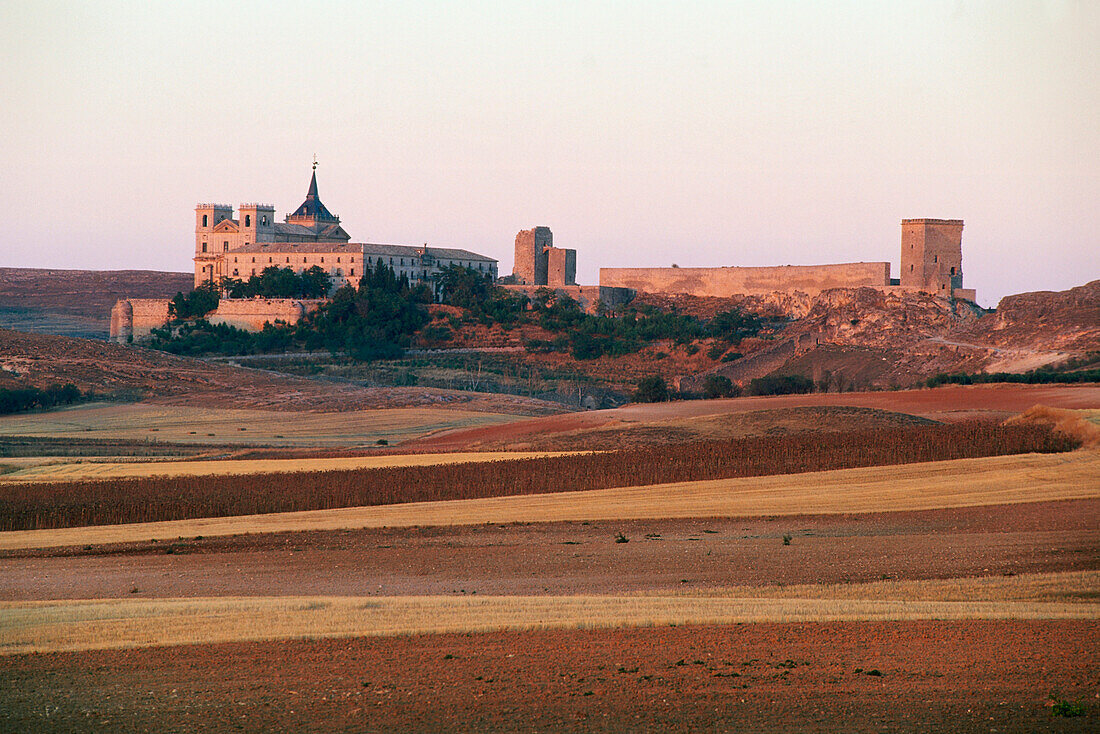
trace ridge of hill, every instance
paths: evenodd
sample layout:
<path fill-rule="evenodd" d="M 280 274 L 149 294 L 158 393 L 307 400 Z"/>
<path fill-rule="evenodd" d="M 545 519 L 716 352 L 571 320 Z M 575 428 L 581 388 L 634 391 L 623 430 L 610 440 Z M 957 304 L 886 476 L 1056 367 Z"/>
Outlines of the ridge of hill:
<path fill-rule="evenodd" d="M 0 327 L 35 332 L 87 338 L 107 338 L 111 308 L 119 298 L 170 298 L 178 292 L 191 290 L 195 279 L 191 273 L 136 270 L 101 271 L 27 268 L 0 268 Z"/>

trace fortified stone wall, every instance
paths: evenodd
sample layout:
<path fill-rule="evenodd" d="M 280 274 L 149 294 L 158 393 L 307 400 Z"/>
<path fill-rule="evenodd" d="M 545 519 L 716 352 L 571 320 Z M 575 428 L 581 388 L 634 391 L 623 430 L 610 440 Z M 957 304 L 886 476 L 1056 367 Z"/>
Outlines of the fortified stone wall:
<path fill-rule="evenodd" d="M 248 331 L 261 331 L 265 323 L 281 321 L 291 325 L 295 324 L 306 314 L 315 311 L 323 301 L 298 299 L 222 299 L 217 309 L 208 316 L 210 324 L 225 324 Z M 150 337 L 152 329 L 164 327 L 169 321 L 169 301 L 152 299 L 121 299 L 111 310 L 110 341 L 119 342 L 139 341 Z"/>
<path fill-rule="evenodd" d="M 162 327 L 168 320 L 168 300 L 158 299 L 122 299 L 117 302 L 111 311 L 110 332 L 110 340 L 124 343 L 149 337 L 152 329 Z"/>
<path fill-rule="evenodd" d="M 885 288 L 890 286 L 890 264 L 886 262 L 873 262 L 810 266 L 689 268 L 600 268 L 600 287 L 626 288 L 636 291 L 655 293 L 681 293 L 699 296 L 728 297 L 732 295 L 764 295 L 775 292 L 802 292 L 812 297 L 830 288 L 851 288 L 864 286 Z"/>
<path fill-rule="evenodd" d="M 290 325 L 298 323 L 306 314 L 316 310 L 323 301 L 320 300 L 278 299 L 221 299 L 218 307 L 208 318 L 211 324 L 224 324 L 248 331 L 261 331 L 266 323 L 275 323 L 280 321 Z"/>

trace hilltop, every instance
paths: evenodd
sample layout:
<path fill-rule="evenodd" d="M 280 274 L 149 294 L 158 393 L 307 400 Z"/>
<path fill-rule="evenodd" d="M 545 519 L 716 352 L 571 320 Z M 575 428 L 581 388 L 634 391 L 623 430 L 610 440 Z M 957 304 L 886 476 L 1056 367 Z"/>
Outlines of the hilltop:
<path fill-rule="evenodd" d="M 1100 280 L 1067 291 L 1025 293 L 1005 297 L 994 311 L 986 311 L 963 299 L 948 300 L 927 293 L 839 287 L 811 297 L 801 293 L 727 297 L 639 294 L 620 312 L 638 328 L 544 300 L 524 309 L 498 295 L 492 303 L 427 304 L 404 357 L 359 361 L 296 345 L 289 340 L 270 355 L 246 344 L 239 352 L 225 350 L 218 366 L 192 360 L 171 369 L 162 367 L 163 352 L 114 346 L 111 355 L 99 355 L 102 345 L 84 344 L 75 351 L 96 355 L 56 365 L 40 364 L 42 382 L 73 382 L 99 392 L 135 390 L 142 394 L 174 393 L 158 375 L 178 369 L 180 375 L 201 375 L 199 383 L 236 368 L 226 360 L 265 368 L 231 380 L 234 401 L 256 404 L 270 390 L 259 386 L 248 398 L 246 386 L 272 379 L 271 370 L 299 375 L 304 385 L 325 385 L 306 392 L 323 405 L 332 402 L 320 394 L 343 391 L 349 381 L 374 388 L 401 388 L 372 397 L 382 404 L 414 404 L 435 390 L 523 395 L 584 407 L 611 407 L 626 401 L 641 378 L 657 376 L 684 392 L 704 393 L 709 376 L 725 377 L 742 387 L 763 376 L 797 376 L 829 391 L 912 387 L 939 373 L 1020 372 L 1068 364 L 1087 368 L 1100 350 Z M 104 337 L 110 310 L 117 296 L 166 298 L 191 288 L 191 274 L 142 271 L 108 272 L 0 269 L 0 316 L 21 330 Z M 16 336 L 8 334 L 0 354 L 10 363 L 55 345 L 18 346 Z M 732 314 L 747 321 L 733 327 L 714 326 Z M 211 356 L 200 347 L 194 356 Z"/>

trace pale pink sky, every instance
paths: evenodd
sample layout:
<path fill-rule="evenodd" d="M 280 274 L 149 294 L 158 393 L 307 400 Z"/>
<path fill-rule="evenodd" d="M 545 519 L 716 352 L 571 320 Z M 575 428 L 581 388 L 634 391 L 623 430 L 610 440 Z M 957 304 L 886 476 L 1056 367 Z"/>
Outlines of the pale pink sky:
<path fill-rule="evenodd" d="M 557 245 L 578 249 L 579 280 L 594 284 L 599 266 L 803 264 L 891 260 L 896 274 L 902 217 L 963 218 L 965 279 L 985 306 L 1014 291 L 1067 288 L 1100 277 L 1100 134 L 1100 2 L 988 2 L 723 2 L 149 3 L 6 3 L 0 6 L 0 173 L 0 200 L 8 212 L 0 239 L 0 266 L 192 270 L 194 203 L 266 200 L 284 214 L 302 200 L 315 152 L 322 198 L 356 240 L 463 247 L 498 257 L 508 272 L 517 229 L 550 225 Z"/>

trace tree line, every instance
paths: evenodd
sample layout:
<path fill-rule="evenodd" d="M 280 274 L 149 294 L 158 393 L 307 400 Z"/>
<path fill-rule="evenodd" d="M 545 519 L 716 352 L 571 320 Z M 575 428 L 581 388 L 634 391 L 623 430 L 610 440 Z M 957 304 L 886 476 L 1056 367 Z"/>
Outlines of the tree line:
<path fill-rule="evenodd" d="M 82 393 L 73 383 L 63 385 L 57 384 L 51 385 L 44 389 L 32 387 L 20 388 L 0 389 L 0 414 L 8 414 L 38 409 L 48 409 L 64 405 L 70 405 L 84 398 L 88 398 L 91 394 Z"/>

